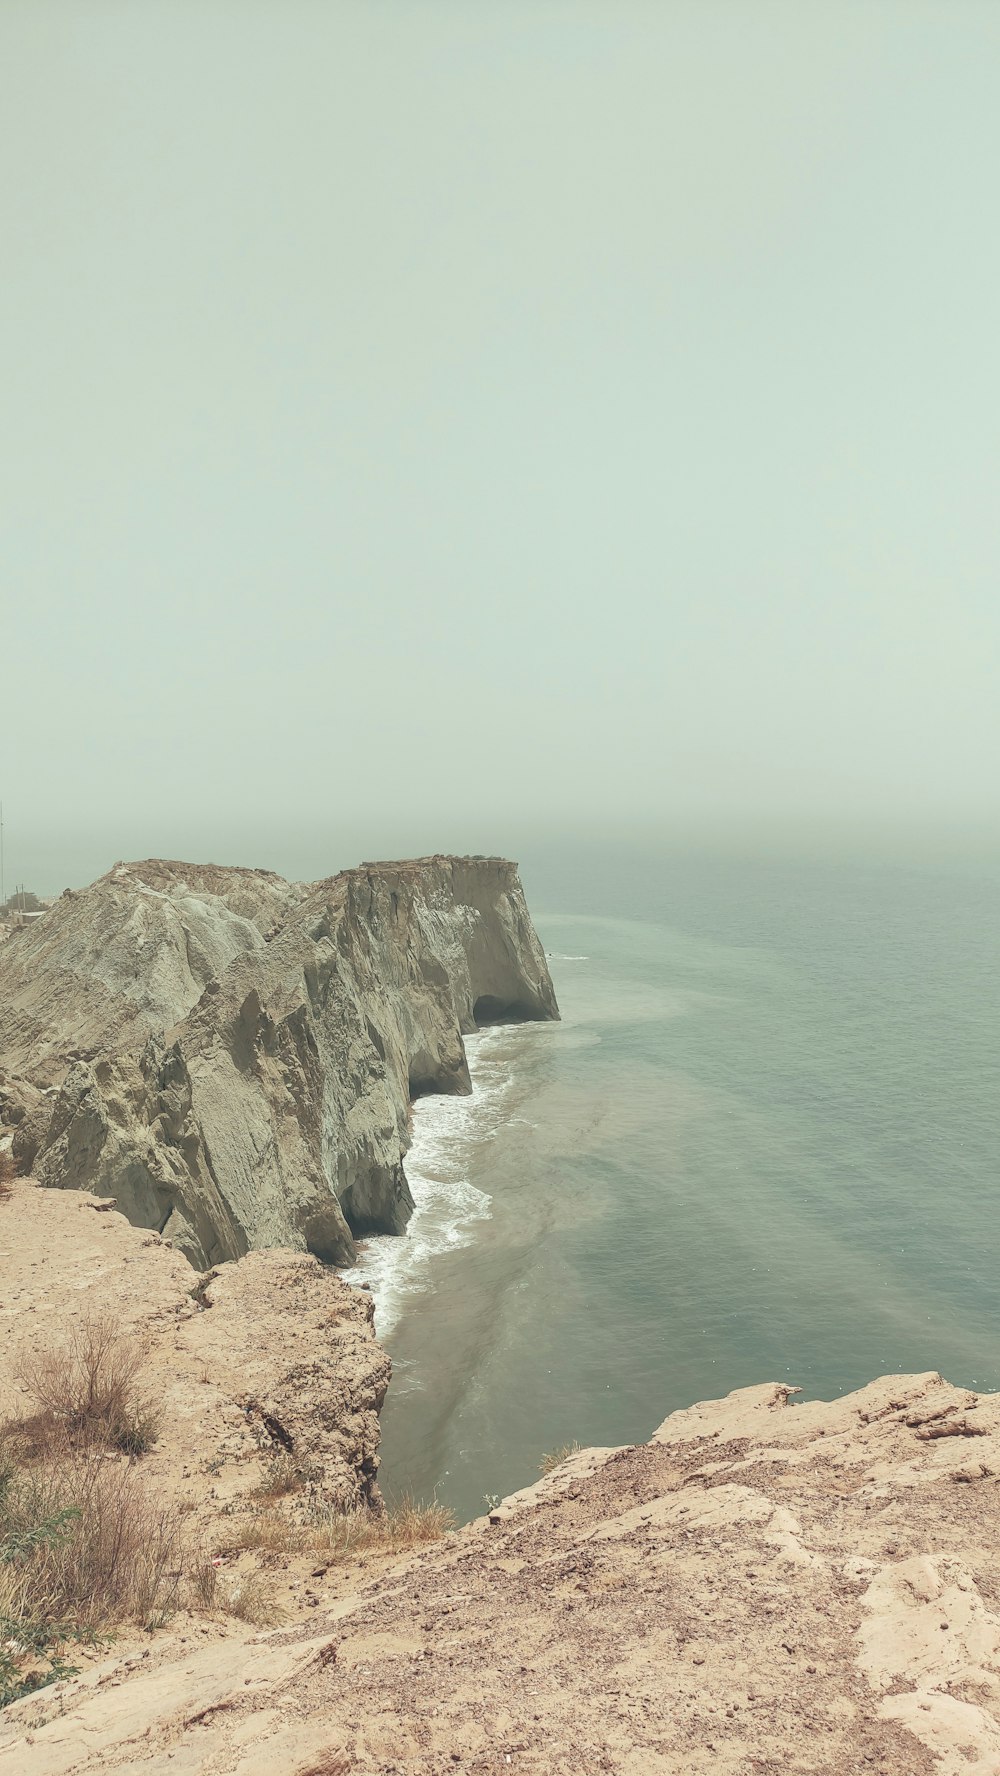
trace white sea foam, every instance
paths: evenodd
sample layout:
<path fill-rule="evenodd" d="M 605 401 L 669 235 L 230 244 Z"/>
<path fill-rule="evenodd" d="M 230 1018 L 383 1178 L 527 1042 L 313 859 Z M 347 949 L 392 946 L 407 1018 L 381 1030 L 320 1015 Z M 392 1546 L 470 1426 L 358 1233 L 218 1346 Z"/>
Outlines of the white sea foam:
<path fill-rule="evenodd" d="M 473 1146 L 491 1138 L 506 1119 L 506 1102 L 512 1081 L 510 1069 L 494 1052 L 509 1032 L 499 1028 L 474 1033 L 465 1039 L 473 1090 L 470 1096 L 437 1095 L 419 1099 L 413 1107 L 413 1139 L 404 1164 L 415 1207 L 404 1236 L 369 1236 L 360 1247 L 356 1265 L 343 1273 L 347 1282 L 369 1284 L 375 1301 L 377 1333 L 384 1338 L 397 1323 L 407 1298 L 432 1286 L 431 1268 L 434 1258 L 471 1243 L 473 1224 L 491 1217 L 491 1197 L 471 1184 L 466 1174 Z"/>
<path fill-rule="evenodd" d="M 570 962 L 585 961 L 589 959 L 589 955 L 552 952 L 547 952 L 549 959 L 561 962 Z"/>

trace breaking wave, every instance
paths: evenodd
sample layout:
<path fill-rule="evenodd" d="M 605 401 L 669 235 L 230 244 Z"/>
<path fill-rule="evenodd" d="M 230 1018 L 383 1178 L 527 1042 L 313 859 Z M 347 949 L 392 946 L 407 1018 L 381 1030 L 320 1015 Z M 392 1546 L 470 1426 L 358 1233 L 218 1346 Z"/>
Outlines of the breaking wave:
<path fill-rule="evenodd" d="M 396 1325 L 408 1297 L 433 1287 L 430 1268 L 434 1258 L 471 1243 L 473 1224 L 491 1217 L 491 1197 L 468 1182 L 473 1151 L 492 1136 L 506 1119 L 506 1103 L 512 1082 L 510 1065 L 495 1052 L 508 1032 L 489 1028 L 464 1038 L 472 1085 L 471 1096 L 434 1095 L 419 1099 L 413 1106 L 413 1139 L 404 1164 L 415 1207 L 404 1236 L 372 1235 L 359 1244 L 357 1263 L 343 1273 L 346 1282 L 369 1285 L 375 1302 L 375 1322 L 378 1335 L 383 1339 Z"/>

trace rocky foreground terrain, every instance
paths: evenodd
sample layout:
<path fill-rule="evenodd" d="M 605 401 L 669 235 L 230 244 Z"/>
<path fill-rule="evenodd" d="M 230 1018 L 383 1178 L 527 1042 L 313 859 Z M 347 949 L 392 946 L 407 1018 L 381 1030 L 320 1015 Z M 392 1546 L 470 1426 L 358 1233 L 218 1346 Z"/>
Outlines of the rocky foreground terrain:
<path fill-rule="evenodd" d="M 484 1021 L 558 1017 L 554 991 L 514 865 L 501 859 L 439 857 L 363 866 L 315 884 L 292 884 L 267 871 L 152 861 L 119 865 L 86 890 L 65 892 L 43 919 L 12 934 L 0 952 L 0 1122 L 14 1129 L 14 1156 L 44 1184 L 110 1195 L 133 1223 L 165 1235 L 199 1271 L 255 1248 L 290 1246 L 332 1263 L 350 1263 L 357 1234 L 402 1231 L 413 1207 L 404 1171 L 410 1101 L 423 1093 L 470 1089 L 462 1036 Z"/>
<path fill-rule="evenodd" d="M 139 1463 L 147 1487 L 183 1521 L 187 1542 L 215 1543 L 222 1521 L 235 1521 L 289 1450 L 310 1478 L 302 1500 L 344 1509 L 380 1503 L 377 1485 L 380 1410 L 392 1371 L 388 1356 L 374 1338 L 372 1299 L 306 1253 L 261 1250 L 197 1277 L 185 1259 L 159 1236 L 132 1227 L 109 1201 L 85 1193 L 45 1190 L 18 1179 L 0 1207 L 0 1425 L 31 1415 L 34 1403 L 21 1376 L 23 1358 L 40 1350 L 60 1351 L 75 1328 L 106 1315 L 127 1347 L 143 1353 L 142 1390 L 154 1404 L 158 1427 L 155 1444 Z"/>
<path fill-rule="evenodd" d="M 369 1299 L 304 1253 L 255 1252 L 200 1279 L 171 1247 L 88 1195 L 17 1182 L 0 1207 L 4 1284 L 0 1330 L 0 1417 L 28 1413 L 18 1360 L 100 1307 L 141 1347 L 162 1419 L 155 1445 L 135 1464 L 146 1487 L 174 1513 L 187 1543 L 215 1551 L 226 1584 L 261 1566 L 284 1620 L 256 1631 L 221 1607 L 179 1607 L 162 1626 L 122 1629 L 112 1644 L 80 1657 L 84 1671 L 0 1712 L 0 1776 L 176 1776 L 440 1776 L 444 1772 L 649 1776 L 890 1773 L 894 1776 L 997 1776 L 1000 1754 L 1000 1397 L 969 1394 L 932 1375 L 886 1378 L 834 1404 L 794 1404 L 785 1385 L 758 1386 L 671 1416 L 644 1446 L 578 1452 L 478 1522 L 402 1558 L 350 1554 L 303 1560 L 283 1550 L 246 1552 L 241 1532 L 288 1441 L 309 1486 L 268 1506 L 292 1515 L 320 1507 L 376 1506 L 378 1409 L 390 1368 L 373 1335 Z"/>

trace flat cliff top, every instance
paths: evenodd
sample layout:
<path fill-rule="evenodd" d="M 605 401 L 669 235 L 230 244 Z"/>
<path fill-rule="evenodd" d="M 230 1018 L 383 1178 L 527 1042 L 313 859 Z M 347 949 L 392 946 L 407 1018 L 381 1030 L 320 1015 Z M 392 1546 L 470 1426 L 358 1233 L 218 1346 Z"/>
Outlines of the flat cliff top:
<path fill-rule="evenodd" d="M 903 1776 L 997 1776 L 1000 1755 L 1000 1396 L 977 1398 L 931 1375 L 886 1378 L 834 1404 L 789 1405 L 785 1386 L 756 1387 L 672 1416 L 646 1446 L 579 1453 L 483 1519 L 345 1593 L 316 1580 L 317 1607 L 283 1630 L 204 1646 L 151 1643 L 149 1660 L 122 1655 L 99 1670 L 17 1705 L 0 1720 L 0 1773 L 41 1776 L 113 1771 L 169 1776 L 179 1770 L 223 1776 L 442 1776 L 443 1772 L 621 1773 L 625 1776 L 850 1776 L 873 1770 Z"/>
<path fill-rule="evenodd" d="M 358 867 L 364 871 L 380 871 L 405 872 L 417 875 L 429 869 L 459 865 L 464 866 L 482 866 L 486 869 L 517 870 L 516 863 L 499 855 L 438 853 L 410 859 L 365 861 Z M 340 873 L 349 874 L 355 872 L 348 870 Z"/>
<path fill-rule="evenodd" d="M 515 864 L 505 859 L 438 855 L 415 859 L 365 863 L 312 883 L 292 883 L 269 870 L 156 858 L 118 863 L 87 888 L 66 891 L 44 917 L 5 935 L 0 973 L 0 1069 L 46 1086 L 61 1079 L 68 1059 L 106 1049 L 141 1049 L 148 1036 L 173 1027 L 192 1010 L 206 986 L 222 978 L 234 963 L 251 959 L 259 972 L 267 969 L 267 947 L 281 931 L 297 931 L 323 901 L 343 913 L 356 887 L 406 887 L 412 899 L 424 893 L 435 906 L 442 891 L 493 918 L 502 897 L 515 895 L 524 908 Z M 545 984 L 554 1009 L 551 981 Z"/>

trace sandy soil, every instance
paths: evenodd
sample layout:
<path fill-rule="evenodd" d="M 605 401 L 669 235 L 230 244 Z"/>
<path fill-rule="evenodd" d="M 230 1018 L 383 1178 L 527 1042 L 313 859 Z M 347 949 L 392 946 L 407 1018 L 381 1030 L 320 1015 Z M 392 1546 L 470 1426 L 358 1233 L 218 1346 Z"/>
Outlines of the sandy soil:
<path fill-rule="evenodd" d="M 58 1346 L 72 1326 L 93 1315 L 110 1314 L 127 1340 L 147 1352 L 143 1383 L 160 1411 L 160 1435 L 140 1467 L 151 1490 L 173 1498 L 190 1534 L 214 1545 L 232 1515 L 256 1507 L 252 1497 L 287 1438 L 311 1478 L 299 1497 L 348 1506 L 364 1500 L 372 1489 L 378 1462 L 378 1413 L 392 1369 L 373 1334 L 371 1300 L 305 1253 L 260 1251 L 201 1276 L 157 1234 L 134 1227 L 108 1203 L 83 1192 L 44 1189 L 18 1179 L 10 1200 L 0 1203 L 0 1421 L 30 1414 L 33 1402 L 18 1378 L 20 1353 L 31 1348 Z"/>
<path fill-rule="evenodd" d="M 1000 1769 L 1000 1567 L 1000 1400 L 965 1395 L 933 1376 L 885 1379 L 833 1406 L 787 1406 L 785 1387 L 751 1389 L 669 1419 L 649 1446 L 581 1453 L 484 1520 L 377 1574 L 356 1569 L 346 1596 L 315 1580 L 317 1603 L 305 1619 L 270 1634 L 153 1646 L 8 1710 L 0 1728 L 0 1773 L 37 1776 L 103 1771 L 244 1776 L 333 1776 L 334 1771 L 439 1776 L 445 1771 L 589 1773 L 847 1776 L 874 1770 L 902 1776 L 994 1776 Z"/>

